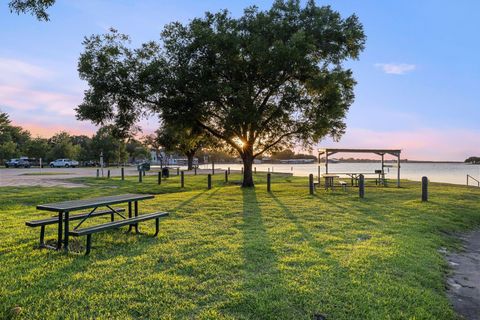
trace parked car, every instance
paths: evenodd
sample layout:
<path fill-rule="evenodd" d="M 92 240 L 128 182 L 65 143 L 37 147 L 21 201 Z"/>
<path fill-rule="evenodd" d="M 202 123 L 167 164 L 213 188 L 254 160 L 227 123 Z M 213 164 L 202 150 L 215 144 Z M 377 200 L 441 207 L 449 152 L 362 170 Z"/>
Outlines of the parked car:
<path fill-rule="evenodd" d="M 79 165 L 79 162 L 74 160 L 68 159 L 57 159 L 57 160 L 50 162 L 50 167 L 54 168 L 55 167 L 62 167 L 67 168 L 71 167 L 73 168 Z"/>
<path fill-rule="evenodd" d="M 8 168 L 10 167 L 15 168 L 30 168 L 31 165 L 29 161 L 24 159 L 19 159 L 13 158 L 15 159 L 11 159 L 5 163 L 5 167 Z"/>
<path fill-rule="evenodd" d="M 96 167 L 100 165 L 97 161 L 91 160 L 90 161 L 86 161 L 84 164 L 85 167 Z"/>

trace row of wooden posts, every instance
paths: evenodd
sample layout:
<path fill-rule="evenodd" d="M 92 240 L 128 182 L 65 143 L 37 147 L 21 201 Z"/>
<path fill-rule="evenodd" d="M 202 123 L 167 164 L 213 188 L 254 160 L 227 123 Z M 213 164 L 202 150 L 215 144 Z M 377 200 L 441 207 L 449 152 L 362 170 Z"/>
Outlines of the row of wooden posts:
<path fill-rule="evenodd" d="M 422 189 L 421 198 L 423 202 L 428 201 L 428 178 L 424 176 L 421 181 L 422 183 L 421 191 Z M 358 183 L 359 193 L 359 197 L 364 199 L 365 195 L 365 180 L 364 175 L 360 174 Z M 315 192 L 314 176 L 311 173 L 309 176 L 309 191 L 312 196 Z M 177 167 L 177 176 L 180 175 L 180 180 L 181 188 L 184 188 L 185 184 L 184 171 L 180 171 Z M 212 184 L 212 175 L 215 173 L 212 165 L 212 174 L 208 174 L 207 179 L 207 188 L 211 190 Z M 267 191 L 271 193 L 271 173 L 267 173 Z M 146 174 L 145 170 L 140 170 L 138 177 L 140 183 L 143 182 L 143 178 Z M 225 182 L 228 183 L 228 177 L 230 174 L 230 168 L 224 172 L 225 176 Z M 157 183 L 160 185 L 162 181 L 162 172 L 160 171 L 158 175 Z M 124 180 L 125 176 L 124 173 L 124 169 L 122 166 L 121 171 L 121 180 Z M 107 170 L 107 178 L 110 178 L 110 170 Z M 100 172 L 97 168 L 97 178 L 99 178 Z M 197 169 L 195 166 L 194 170 L 194 174 L 197 175 Z M 243 166 L 242 168 L 242 174 L 243 172 Z M 255 172 L 256 174 L 256 167 Z"/>
<path fill-rule="evenodd" d="M 423 176 L 421 182 L 421 200 L 424 202 L 428 201 L 428 178 L 425 176 Z M 363 174 L 360 174 L 359 177 L 358 185 L 359 191 L 359 197 L 364 199 L 365 195 L 365 179 Z M 313 174 L 309 174 L 309 188 L 310 194 L 312 194 L 313 195 L 315 191 L 314 178 Z M 270 187 L 268 182 L 267 182 L 267 187 L 268 191 L 270 191 Z M 269 175 L 268 173 L 267 180 L 268 181 L 269 180 Z"/>

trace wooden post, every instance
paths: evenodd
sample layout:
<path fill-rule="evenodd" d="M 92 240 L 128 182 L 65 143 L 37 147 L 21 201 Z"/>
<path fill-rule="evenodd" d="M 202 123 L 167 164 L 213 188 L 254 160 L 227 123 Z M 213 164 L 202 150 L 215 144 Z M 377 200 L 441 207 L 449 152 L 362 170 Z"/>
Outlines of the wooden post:
<path fill-rule="evenodd" d="M 385 178 L 385 174 L 384 167 L 385 166 L 384 161 L 384 155 L 382 152 L 381 157 L 381 176 L 382 186 L 386 186 Z"/>
<path fill-rule="evenodd" d="M 213 159 L 212 161 L 212 175 L 216 174 L 215 173 L 214 164 Z"/>
<path fill-rule="evenodd" d="M 180 173 L 180 170 L 178 166 L 177 169 L 177 177 Z"/>
<path fill-rule="evenodd" d="M 328 174 L 328 152 L 326 152 L 325 155 L 325 164 L 326 172 L 324 173 Z"/>
<path fill-rule="evenodd" d="M 314 184 L 313 180 L 314 180 L 313 174 L 310 174 L 309 177 L 309 191 L 312 196 L 314 193 Z"/>
<path fill-rule="evenodd" d="M 422 198 L 421 196 L 422 202 L 424 202 L 428 201 L 428 178 L 425 176 L 423 176 L 422 179 Z"/>
<path fill-rule="evenodd" d="M 110 179 L 110 168 L 107 172 L 107 178 Z"/>
<path fill-rule="evenodd" d="M 184 188 L 184 172 L 182 169 L 181 174 L 181 188 Z"/>
<path fill-rule="evenodd" d="M 121 180 L 123 181 L 125 177 L 124 174 L 124 167 L 122 167 L 121 170 Z"/>
<path fill-rule="evenodd" d="M 146 176 L 146 170 L 142 169 L 143 176 Z"/>
<path fill-rule="evenodd" d="M 267 173 L 267 192 L 271 192 L 271 174 L 269 173 Z"/>
<path fill-rule="evenodd" d="M 231 171 L 229 166 L 228 169 L 228 175 L 230 175 Z"/>
<path fill-rule="evenodd" d="M 318 165 L 318 184 L 320 187 L 321 179 L 321 167 L 322 166 Z"/>
<path fill-rule="evenodd" d="M 139 170 L 139 182 L 140 184 L 143 180 L 143 177 L 142 170 Z"/>
<path fill-rule="evenodd" d="M 244 167 L 242 165 L 241 170 L 242 175 L 244 172 Z"/>
<path fill-rule="evenodd" d="M 99 169 L 97 169 L 96 172 L 96 178 L 99 178 Z"/>
<path fill-rule="evenodd" d="M 359 196 L 360 198 L 364 198 L 365 194 L 365 184 L 364 175 L 362 174 L 360 174 L 359 177 L 358 185 L 359 189 Z"/>
<path fill-rule="evenodd" d="M 197 168 L 195 165 L 194 170 L 194 175 L 197 175 Z"/>
<path fill-rule="evenodd" d="M 210 189 L 211 189 L 211 181 L 212 183 L 211 176 L 212 178 L 211 174 L 208 174 L 207 179 L 207 188 Z"/>
<path fill-rule="evenodd" d="M 400 185 L 400 154 L 398 154 L 397 159 L 397 186 L 399 189 Z"/>
<path fill-rule="evenodd" d="M 254 168 L 254 174 L 258 173 L 257 172 L 257 168 L 255 166 Z"/>
<path fill-rule="evenodd" d="M 158 183 L 160 186 L 161 183 L 162 173 L 160 170 L 158 173 Z"/>
<path fill-rule="evenodd" d="M 225 173 L 225 182 L 228 183 L 228 170 L 226 170 Z"/>

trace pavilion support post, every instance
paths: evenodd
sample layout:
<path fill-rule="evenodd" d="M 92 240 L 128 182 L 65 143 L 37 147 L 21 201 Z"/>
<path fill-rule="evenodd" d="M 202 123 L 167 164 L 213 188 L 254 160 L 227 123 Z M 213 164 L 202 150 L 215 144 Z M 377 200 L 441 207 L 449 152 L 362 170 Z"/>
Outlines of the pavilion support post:
<path fill-rule="evenodd" d="M 318 168 L 318 183 L 320 187 L 321 179 L 321 167 L 319 163 Z"/>
<path fill-rule="evenodd" d="M 328 174 L 328 150 L 325 154 L 325 166 L 326 172 L 324 173 Z"/>
<path fill-rule="evenodd" d="M 383 186 L 386 186 L 385 177 L 385 169 L 384 171 L 385 165 L 384 159 L 384 155 L 382 152 L 381 157 L 381 182 Z"/>
<path fill-rule="evenodd" d="M 397 186 L 399 189 L 400 185 L 400 154 L 398 154 L 397 157 Z"/>
<path fill-rule="evenodd" d="M 384 165 L 385 167 L 384 160 L 384 154 L 381 154 L 381 164 L 382 176 L 384 173 Z"/>

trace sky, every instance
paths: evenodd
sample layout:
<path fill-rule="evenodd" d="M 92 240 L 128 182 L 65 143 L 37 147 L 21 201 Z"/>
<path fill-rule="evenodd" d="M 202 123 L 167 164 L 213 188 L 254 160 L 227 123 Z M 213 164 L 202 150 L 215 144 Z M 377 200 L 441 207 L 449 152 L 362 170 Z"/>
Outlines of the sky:
<path fill-rule="evenodd" d="M 362 148 L 402 148 L 402 158 L 421 160 L 463 160 L 469 156 L 479 155 L 480 121 L 480 63 L 478 57 L 480 50 L 480 0 L 412 0 L 396 1 L 374 0 L 354 0 L 322 1 L 317 0 L 317 4 L 330 6 L 344 17 L 355 14 L 359 17 L 367 37 L 366 48 L 357 61 L 348 61 L 345 65 L 352 69 L 358 83 L 355 89 L 356 98 L 346 118 L 347 132 L 338 143 L 327 138 L 319 144 L 323 147 Z M 193 18 L 201 16 L 207 11 L 229 10 L 233 16 L 240 16 L 245 8 L 254 4 L 263 9 L 269 8 L 273 1 L 247 0 L 218 1 L 214 0 L 179 0 L 173 1 L 151 0 L 59 0 L 49 10 L 50 22 L 37 21 L 33 16 L 10 13 L 7 0 L 0 0 L 0 110 L 7 112 L 15 125 L 23 126 L 35 135 L 47 137 L 58 131 L 67 131 L 73 134 L 92 134 L 97 130 L 89 121 L 76 121 L 74 108 L 81 103 L 87 84 L 80 80 L 76 69 L 79 55 L 83 51 L 82 42 L 85 36 L 105 33 L 111 27 L 131 36 L 134 45 L 157 39 L 164 25 L 173 21 L 187 22 Z M 155 131 L 158 125 L 154 117 L 141 122 L 145 134 Z"/>

